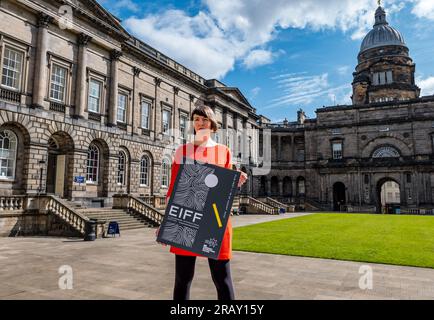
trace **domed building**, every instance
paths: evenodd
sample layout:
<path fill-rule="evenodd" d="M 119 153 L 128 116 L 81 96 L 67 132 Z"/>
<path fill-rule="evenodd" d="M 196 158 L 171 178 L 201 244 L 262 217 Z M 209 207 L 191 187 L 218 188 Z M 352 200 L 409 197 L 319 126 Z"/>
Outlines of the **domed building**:
<path fill-rule="evenodd" d="M 356 212 L 434 214 L 434 96 L 420 97 L 420 90 L 415 83 L 415 64 L 410 56 L 408 47 L 401 33 L 388 23 L 385 11 L 380 5 L 375 13 L 375 24 L 362 41 L 352 82 L 353 91 L 352 104 L 323 107 L 316 110 L 316 118 L 308 119 L 302 110 L 297 111 L 298 117 L 296 122 L 264 123 L 262 128 L 271 130 L 271 141 L 266 141 L 266 134 L 258 140 L 264 145 L 271 144 L 271 172 L 256 179 L 256 198 L 272 203 L 265 196 L 309 210 L 313 209 Z"/>
<path fill-rule="evenodd" d="M 404 100 L 413 99 L 419 97 L 420 90 L 415 84 L 415 65 L 409 55 L 409 50 L 400 32 L 388 24 L 385 11 L 381 6 L 376 10 L 375 17 L 375 23 L 372 30 L 363 39 L 358 57 L 358 64 L 354 73 L 353 90 L 353 94 L 352 98 L 353 104 L 365 104 L 375 102 Z"/>

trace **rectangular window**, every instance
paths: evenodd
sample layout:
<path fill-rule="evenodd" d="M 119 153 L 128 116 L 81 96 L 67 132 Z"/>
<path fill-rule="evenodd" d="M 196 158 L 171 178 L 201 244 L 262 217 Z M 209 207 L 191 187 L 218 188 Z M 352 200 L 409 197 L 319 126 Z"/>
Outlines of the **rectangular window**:
<path fill-rule="evenodd" d="M 88 111 L 98 113 L 100 112 L 101 97 L 102 87 L 102 82 L 98 81 L 94 79 L 91 79 L 89 83 L 89 88 L 88 107 Z"/>
<path fill-rule="evenodd" d="M 379 84 L 381 85 L 386 84 L 386 74 L 384 72 L 380 72 L 379 75 Z"/>
<path fill-rule="evenodd" d="M 392 71 L 389 70 L 389 71 L 373 73 L 373 85 L 380 85 L 389 84 L 393 83 L 393 75 Z"/>
<path fill-rule="evenodd" d="M 297 152 L 297 161 L 304 161 L 305 157 L 305 150 L 303 149 L 298 149 Z"/>
<path fill-rule="evenodd" d="M 167 135 L 169 134 L 170 124 L 171 112 L 168 110 L 163 110 L 163 122 L 162 120 L 163 126 L 163 134 Z"/>
<path fill-rule="evenodd" d="M 21 80 L 23 69 L 23 59 L 24 55 L 22 52 L 18 51 L 6 46 L 4 50 L 3 66 L 2 75 L 2 85 L 16 90 L 21 90 Z"/>
<path fill-rule="evenodd" d="M 187 139 L 187 117 L 185 116 L 181 116 L 180 119 L 180 128 L 181 138 L 185 140 Z"/>
<path fill-rule="evenodd" d="M 395 194 L 395 199 L 398 203 L 400 200 L 400 194 L 401 193 L 397 192 Z"/>
<path fill-rule="evenodd" d="M 333 159 L 342 159 L 342 142 L 334 142 L 332 145 Z"/>
<path fill-rule="evenodd" d="M 141 106 L 141 127 L 144 129 L 149 129 L 149 125 L 150 109 L 150 103 L 146 101 L 142 101 Z"/>
<path fill-rule="evenodd" d="M 127 103 L 128 96 L 124 94 L 119 93 L 118 96 L 118 100 L 117 117 L 117 121 L 119 122 L 126 123 L 126 119 Z"/>
<path fill-rule="evenodd" d="M 386 83 L 389 84 L 393 82 L 392 73 L 392 71 L 387 71 L 386 74 Z"/>
<path fill-rule="evenodd" d="M 57 101 L 61 102 L 65 102 L 66 85 L 66 81 L 67 69 L 58 65 L 54 64 L 52 66 L 51 82 L 50 91 L 50 98 Z"/>
<path fill-rule="evenodd" d="M 378 73 L 374 73 L 373 76 L 373 80 L 372 78 L 373 82 L 373 85 L 378 85 L 379 83 L 379 75 Z"/>

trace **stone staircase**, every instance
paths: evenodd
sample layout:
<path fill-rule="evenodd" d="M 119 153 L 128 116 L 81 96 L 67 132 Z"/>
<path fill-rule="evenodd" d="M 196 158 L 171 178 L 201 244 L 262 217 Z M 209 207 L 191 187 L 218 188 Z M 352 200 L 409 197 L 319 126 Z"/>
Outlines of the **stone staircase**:
<path fill-rule="evenodd" d="M 107 223 L 106 228 L 110 221 L 116 221 L 119 225 L 120 231 L 133 229 L 146 228 L 152 227 L 155 225 L 152 222 L 148 221 L 145 217 L 141 217 L 130 214 L 125 210 L 121 209 L 105 208 L 87 208 L 79 207 L 74 210 L 90 219 L 94 219 L 98 221 L 106 221 Z"/>

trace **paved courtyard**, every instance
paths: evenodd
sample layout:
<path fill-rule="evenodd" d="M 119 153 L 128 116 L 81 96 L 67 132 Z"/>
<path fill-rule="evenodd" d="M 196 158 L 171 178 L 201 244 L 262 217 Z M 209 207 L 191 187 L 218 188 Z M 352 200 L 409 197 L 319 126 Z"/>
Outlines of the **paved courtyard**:
<path fill-rule="evenodd" d="M 91 242 L 85 242 L 78 239 L 37 237 L 21 238 L 0 238 L 0 299 L 171 299 L 174 276 L 174 256 L 168 252 L 168 248 L 155 243 L 155 229 L 142 229 L 123 232 L 121 237 L 101 239 Z M 239 252 L 234 252 L 232 263 L 232 272 L 237 299 L 409 299 L 434 299 L 434 269 L 395 266 L 310 258 Z M 191 291 L 191 299 L 216 299 L 216 293 L 211 278 L 206 259 L 198 259 L 195 276 Z M 277 216 L 234 216 L 232 220 L 235 227 L 265 221 L 294 217 L 300 214 L 286 214 Z M 359 273 L 361 266 L 369 266 L 372 270 L 372 289 L 360 289 L 359 279 L 366 276 L 366 270 L 362 268 L 363 273 Z M 72 267 L 72 289 L 59 289 L 59 279 L 65 279 L 63 266 Z M 361 284 L 370 284 L 363 280 Z"/>

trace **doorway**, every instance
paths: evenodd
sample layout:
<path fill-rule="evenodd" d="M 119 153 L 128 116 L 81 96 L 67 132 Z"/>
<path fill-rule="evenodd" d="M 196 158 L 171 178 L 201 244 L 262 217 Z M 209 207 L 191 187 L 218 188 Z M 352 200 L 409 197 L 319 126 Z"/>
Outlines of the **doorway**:
<path fill-rule="evenodd" d="M 378 203 L 377 210 L 379 213 L 390 214 L 394 214 L 399 213 L 401 201 L 400 191 L 400 187 L 399 183 L 392 179 L 389 178 L 380 180 L 377 186 L 377 201 Z"/>
<path fill-rule="evenodd" d="M 345 211 L 344 207 L 346 203 L 346 190 L 345 185 L 341 182 L 336 182 L 333 186 L 333 210 L 336 211 Z"/>
<path fill-rule="evenodd" d="M 47 194 L 53 194 L 63 198 L 68 196 L 69 185 L 73 182 L 68 180 L 69 161 L 73 147 L 72 139 L 65 133 L 57 132 L 50 137 L 49 141 L 47 165 L 46 186 L 46 190 Z"/>

